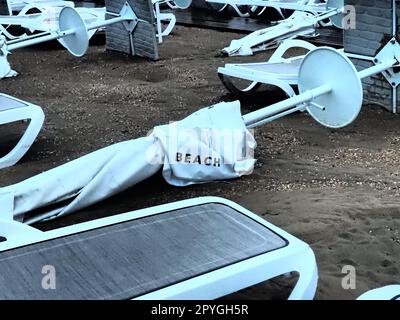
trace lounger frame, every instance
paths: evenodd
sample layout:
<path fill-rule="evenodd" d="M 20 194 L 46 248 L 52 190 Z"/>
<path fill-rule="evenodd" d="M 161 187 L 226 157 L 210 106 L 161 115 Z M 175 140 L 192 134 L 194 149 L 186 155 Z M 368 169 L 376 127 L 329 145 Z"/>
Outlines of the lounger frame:
<path fill-rule="evenodd" d="M 0 97 L 12 100 L 17 103 L 23 104 L 22 106 L 12 107 L 9 108 L 0 106 L 0 125 L 19 121 L 30 120 L 28 126 L 19 141 L 11 151 L 7 154 L 0 158 L 0 169 L 14 165 L 24 156 L 34 142 L 42 127 L 45 117 L 42 109 L 38 106 L 5 94 L 0 94 Z"/>
<path fill-rule="evenodd" d="M 65 236 L 114 224 L 188 207 L 210 203 L 216 203 L 228 206 L 251 218 L 287 240 L 287 245 L 280 249 L 275 250 L 184 281 L 141 296 L 136 299 L 216 299 L 274 277 L 296 271 L 300 275 L 289 299 L 313 299 L 316 290 L 318 275 L 315 257 L 312 250 L 307 244 L 263 219 L 246 209 L 231 201 L 215 197 L 205 197 L 181 201 L 104 218 L 44 232 L 18 222 L 7 220 L 0 221 L 0 235 L 8 239 L 4 242 L 0 242 L 0 252 L 22 246 Z"/>
<path fill-rule="evenodd" d="M 317 47 L 312 44 L 302 40 L 292 39 L 283 41 L 281 45 L 277 48 L 267 62 L 236 64 L 227 64 L 223 67 L 218 68 L 218 74 L 222 83 L 232 93 L 236 95 L 246 95 L 253 94 L 258 89 L 261 84 L 266 84 L 275 86 L 281 89 L 290 97 L 294 96 L 295 92 L 292 86 L 296 86 L 298 81 L 297 77 L 288 76 L 284 74 L 278 76 L 266 76 L 266 74 L 262 72 L 249 71 L 245 66 L 253 65 L 284 64 L 288 64 L 292 63 L 296 60 L 303 59 L 304 55 L 287 58 L 283 57 L 287 51 L 294 48 L 302 48 L 308 51 L 311 51 Z M 251 81 L 250 85 L 243 89 L 241 89 L 234 85 L 230 79 L 231 77 Z"/>

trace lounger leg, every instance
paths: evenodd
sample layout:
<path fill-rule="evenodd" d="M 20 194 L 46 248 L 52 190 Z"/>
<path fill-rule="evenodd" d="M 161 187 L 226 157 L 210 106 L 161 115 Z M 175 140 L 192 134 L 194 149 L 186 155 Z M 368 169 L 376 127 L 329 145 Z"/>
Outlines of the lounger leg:
<path fill-rule="evenodd" d="M 223 84 L 227 89 L 229 91 L 233 94 L 238 96 L 242 96 L 251 94 L 258 90 L 261 84 L 257 82 L 252 82 L 249 86 L 242 90 L 236 87 L 227 76 L 223 75 L 225 74 L 218 73 L 218 75 L 220 79 Z"/>
<path fill-rule="evenodd" d="M 244 89 L 240 89 L 235 86 L 231 81 L 228 75 L 222 73 L 218 73 L 220 79 L 224 86 L 233 94 L 244 97 L 252 94 L 259 89 L 262 83 L 256 82 L 257 81 L 252 82 L 249 86 Z M 289 98 L 295 96 L 295 92 L 290 84 L 284 81 L 277 79 L 265 78 L 263 83 L 278 87 L 286 93 Z"/>
<path fill-rule="evenodd" d="M 249 17 L 250 15 L 249 13 L 245 13 L 241 12 L 241 10 L 236 6 L 238 5 L 232 4 L 231 5 L 231 6 L 240 17 Z"/>
<path fill-rule="evenodd" d="M 16 76 L 17 74 L 18 73 L 11 69 L 10 65 L 7 58 L 9 53 L 4 47 L 3 45 L 5 41 L 6 41 L 4 36 L 0 36 L 0 78 L 11 77 Z"/>
<path fill-rule="evenodd" d="M 318 273 L 315 260 L 315 257 L 311 249 L 307 252 L 302 254 L 297 260 L 303 263 L 298 269 L 299 277 L 295 287 L 291 293 L 288 299 L 291 300 L 309 300 L 313 299 L 317 288 L 318 277 Z"/>
<path fill-rule="evenodd" d="M 160 11 L 160 7 L 158 2 L 154 4 L 155 8 L 155 12 L 157 28 L 157 32 L 158 42 L 161 43 L 162 43 L 162 32 L 161 23 L 161 19 L 160 15 L 161 15 Z"/>
<path fill-rule="evenodd" d="M 161 40 L 162 42 L 162 37 L 165 36 L 169 35 L 173 29 L 176 23 L 176 18 L 174 14 L 170 13 L 160 13 L 159 16 L 160 20 L 163 21 L 169 21 L 169 22 L 166 28 L 162 31 L 161 36 Z"/>
<path fill-rule="evenodd" d="M 33 143 L 39 133 L 44 121 L 44 114 L 42 109 L 38 106 L 30 105 L 30 106 L 6 110 L 1 112 L 0 126 L 2 124 L 23 120 L 30 119 L 30 123 L 28 127 L 18 143 L 9 153 L 0 159 L 0 169 L 11 166 L 18 162 L 26 153 L 30 147 Z"/>

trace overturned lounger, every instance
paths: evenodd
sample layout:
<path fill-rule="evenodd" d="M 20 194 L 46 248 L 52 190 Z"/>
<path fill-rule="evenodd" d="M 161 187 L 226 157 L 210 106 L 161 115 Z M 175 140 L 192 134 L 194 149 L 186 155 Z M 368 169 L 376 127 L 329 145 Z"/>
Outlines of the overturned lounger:
<path fill-rule="evenodd" d="M 113 216 L 50 231 L 43 232 L 18 222 L 3 220 L 0 224 L 0 236 L 7 239 L 0 244 L 0 299 L 215 299 L 288 272 L 299 272 L 299 279 L 289 298 L 294 299 L 313 299 L 317 283 L 317 267 L 313 252 L 308 245 L 231 201 L 212 197 L 187 200 Z M 42 268 L 49 265 L 54 269 L 56 290 L 44 290 L 42 286 Z"/>
<path fill-rule="evenodd" d="M 329 0 L 326 4 L 326 12 L 315 15 L 308 12 L 295 11 L 290 17 L 281 21 L 277 24 L 263 29 L 257 30 L 249 34 L 242 38 L 232 40 L 230 45 L 221 50 L 221 54 L 231 56 L 242 55 L 251 55 L 256 52 L 268 49 L 276 46 L 286 39 L 293 39 L 300 36 L 309 37 L 318 36 L 315 29 L 318 24 L 327 25 L 333 25 L 338 28 L 343 28 L 344 8 L 343 0 Z M 331 21 L 329 23 L 323 22 L 327 20 Z"/>
<path fill-rule="evenodd" d="M 265 8 L 269 7 L 275 9 L 284 19 L 285 16 L 282 10 L 287 9 L 296 11 L 300 11 L 316 13 L 324 12 L 325 8 L 325 0 L 318 1 L 320 0 L 204 0 L 209 4 L 214 5 L 221 5 L 218 11 L 224 10 L 229 6 L 233 8 L 239 16 L 243 17 L 247 17 L 254 14 L 260 14 L 264 12 Z M 248 12 L 242 12 L 241 7 L 248 7 Z M 261 9 L 260 13 L 258 11 Z"/>
<path fill-rule="evenodd" d="M 44 122 L 44 113 L 40 107 L 25 101 L 20 100 L 5 94 L 0 94 L 0 125 L 23 120 L 30 120 L 29 124 L 24 134 L 14 148 L 6 155 L 0 158 L 0 169 L 11 166 L 18 162 L 26 153 L 36 138 Z"/>
<path fill-rule="evenodd" d="M 5 0 L 8 4 L 10 14 L 13 12 L 19 12 L 28 6 L 28 7 L 32 6 L 33 7 L 46 7 L 53 6 L 51 7 L 66 6 L 74 6 L 74 5 L 73 1 L 55 0 Z"/>
<path fill-rule="evenodd" d="M 236 64 L 227 64 L 223 67 L 218 68 L 218 74 L 225 87 L 232 93 L 237 95 L 250 94 L 257 90 L 261 84 L 267 84 L 279 87 L 290 97 L 295 94 L 292 86 L 297 85 L 300 65 L 304 55 L 288 58 L 284 58 L 285 53 L 290 49 L 297 48 L 302 48 L 311 51 L 317 47 L 303 40 L 285 40 L 275 51 L 267 62 Z M 234 85 L 230 78 L 235 78 L 248 81 L 252 81 L 250 85 L 242 89 Z"/>

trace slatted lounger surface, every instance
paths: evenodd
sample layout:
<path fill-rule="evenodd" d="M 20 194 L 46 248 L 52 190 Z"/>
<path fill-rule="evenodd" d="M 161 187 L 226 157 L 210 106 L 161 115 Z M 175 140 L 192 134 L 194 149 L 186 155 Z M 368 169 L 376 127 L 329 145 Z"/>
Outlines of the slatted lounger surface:
<path fill-rule="evenodd" d="M 28 126 L 16 146 L 7 154 L 0 158 L 0 169 L 13 165 L 23 157 L 34 141 L 39 133 L 44 121 L 44 114 L 41 108 L 28 102 L 4 94 L 0 94 L 0 125 L 23 120 L 30 120 Z"/>
<path fill-rule="evenodd" d="M 217 298 L 276 276 L 292 271 L 299 271 L 300 277 L 291 298 L 312 298 L 316 289 L 317 273 L 314 255 L 308 245 L 272 225 L 236 204 L 220 198 L 198 198 L 132 212 L 50 231 L 42 232 L 17 222 L 0 222 L 0 235 L 8 239 L 0 245 L 0 299 L 129 299 L 133 298 L 154 299 L 174 298 L 179 299 L 206 299 Z M 56 271 L 56 290 L 44 290 L 41 285 L 43 276 L 41 272 L 44 265 L 53 265 Z"/>

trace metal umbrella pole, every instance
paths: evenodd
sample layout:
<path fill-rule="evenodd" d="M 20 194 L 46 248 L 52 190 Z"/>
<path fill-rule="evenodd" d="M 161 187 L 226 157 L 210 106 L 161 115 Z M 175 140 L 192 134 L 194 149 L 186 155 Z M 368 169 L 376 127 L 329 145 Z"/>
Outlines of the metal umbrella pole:
<path fill-rule="evenodd" d="M 304 59 L 299 71 L 299 88 L 301 93 L 296 96 L 250 113 L 243 116 L 244 122 L 248 128 L 253 128 L 282 117 L 297 111 L 308 111 L 313 118 L 325 126 L 333 128 L 339 128 L 350 124 L 357 116 L 361 108 L 363 95 L 361 79 L 377 74 L 394 67 L 398 64 L 398 60 L 395 58 L 384 61 L 362 71 L 357 72 L 352 62 L 342 53 L 331 48 L 324 47 L 318 48 L 309 53 Z"/>

